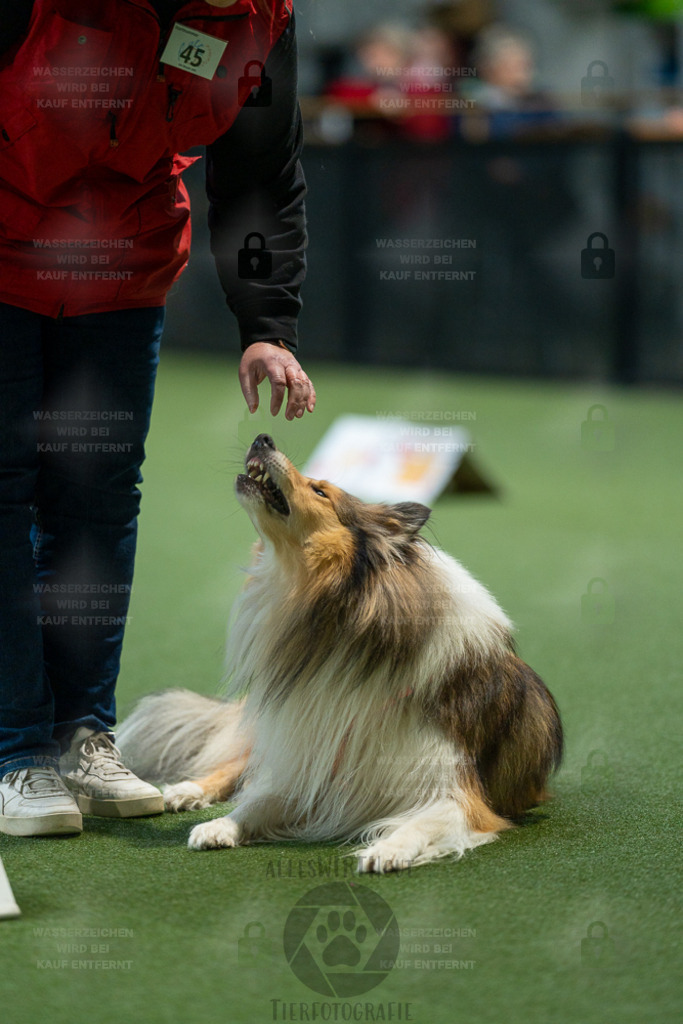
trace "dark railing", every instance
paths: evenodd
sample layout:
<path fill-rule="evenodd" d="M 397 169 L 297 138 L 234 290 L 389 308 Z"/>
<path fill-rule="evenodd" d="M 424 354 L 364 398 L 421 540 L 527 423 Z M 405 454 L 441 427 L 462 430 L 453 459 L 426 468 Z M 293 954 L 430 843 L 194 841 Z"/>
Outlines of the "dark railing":
<path fill-rule="evenodd" d="M 301 353 L 309 358 L 447 369 L 456 371 L 609 380 L 620 382 L 683 382 L 683 296 L 680 253 L 683 236 L 683 147 L 680 141 L 637 137 L 625 130 L 604 128 L 586 132 L 554 130 L 541 136 L 473 144 L 457 138 L 436 144 L 391 140 L 380 144 L 352 141 L 338 145 L 308 144 L 303 158 L 308 181 L 309 269 L 301 318 Z M 237 351 L 237 335 L 222 299 L 208 247 L 201 161 L 185 176 L 193 198 L 195 235 L 192 261 L 169 303 L 167 344 Z M 614 254 L 614 271 L 600 252 L 605 240 Z M 595 256 L 582 254 L 595 233 Z"/>

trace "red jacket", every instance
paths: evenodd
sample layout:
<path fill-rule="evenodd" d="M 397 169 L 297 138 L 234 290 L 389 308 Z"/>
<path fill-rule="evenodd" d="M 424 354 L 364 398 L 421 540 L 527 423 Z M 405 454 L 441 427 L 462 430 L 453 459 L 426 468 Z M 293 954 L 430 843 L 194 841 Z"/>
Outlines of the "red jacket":
<path fill-rule="evenodd" d="M 0 63 L 0 300 L 52 316 L 164 304 L 166 293 L 187 262 L 190 243 L 189 199 L 179 173 L 194 159 L 176 155 L 188 148 L 213 142 L 231 126 L 247 93 L 239 82 L 249 61 L 264 61 L 290 20 L 286 0 L 273 0 L 271 19 L 254 0 L 240 0 L 226 9 L 193 0 L 179 7 L 173 20 L 228 43 L 211 81 L 159 61 L 171 30 L 162 35 L 158 17 L 148 0 L 101 0 L 86 7 L 80 0 L 35 0 L 27 37 Z"/>

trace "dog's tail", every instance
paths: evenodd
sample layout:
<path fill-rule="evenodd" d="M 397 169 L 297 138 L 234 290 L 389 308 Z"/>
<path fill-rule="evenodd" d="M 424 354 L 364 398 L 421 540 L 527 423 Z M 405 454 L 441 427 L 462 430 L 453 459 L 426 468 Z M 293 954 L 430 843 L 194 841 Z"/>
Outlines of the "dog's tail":
<path fill-rule="evenodd" d="M 173 783 L 206 775 L 226 761 L 243 754 L 250 744 L 241 723 L 243 702 L 227 702 L 183 689 L 172 689 L 145 696 L 116 732 L 116 741 L 126 765 L 138 776 L 156 784 Z"/>

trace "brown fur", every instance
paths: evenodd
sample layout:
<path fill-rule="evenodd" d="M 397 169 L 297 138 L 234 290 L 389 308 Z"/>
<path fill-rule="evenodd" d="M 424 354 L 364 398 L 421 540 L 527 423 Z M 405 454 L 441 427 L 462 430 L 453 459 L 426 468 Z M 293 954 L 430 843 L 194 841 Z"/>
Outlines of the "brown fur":
<path fill-rule="evenodd" d="M 278 685 L 269 691 L 268 700 L 281 700 L 293 687 L 314 680 L 332 650 L 346 650 L 347 660 L 344 670 L 366 675 L 387 662 L 396 671 L 403 668 L 425 648 L 430 630 L 437 622 L 438 582 L 421 557 L 427 543 L 417 535 L 431 513 L 427 507 L 408 502 L 395 505 L 368 505 L 329 482 L 304 477 L 282 456 L 261 448 L 257 450 L 274 476 L 279 467 L 278 483 L 291 509 L 285 521 L 264 503 L 258 514 L 259 527 L 274 545 L 291 581 L 287 603 L 288 627 L 286 636 L 277 642 Z"/>
<path fill-rule="evenodd" d="M 201 788 L 203 793 L 212 803 L 225 801 L 230 797 L 236 788 L 239 779 L 246 767 L 250 753 L 250 749 L 241 756 L 227 761 L 220 765 L 209 775 L 201 779 L 192 780 Z"/>
<path fill-rule="evenodd" d="M 461 774 L 458 798 L 463 805 L 468 823 L 473 830 L 480 833 L 499 832 L 513 827 L 512 823 L 494 812 L 488 804 L 475 768 L 473 765 L 468 772 Z"/>
<path fill-rule="evenodd" d="M 556 704 L 541 678 L 512 651 L 496 664 L 465 664 L 458 667 L 444 685 L 438 698 L 428 712 L 455 741 L 466 750 L 488 806 L 499 815 L 517 817 L 544 799 L 546 778 L 561 762 L 563 744 L 562 729 Z"/>

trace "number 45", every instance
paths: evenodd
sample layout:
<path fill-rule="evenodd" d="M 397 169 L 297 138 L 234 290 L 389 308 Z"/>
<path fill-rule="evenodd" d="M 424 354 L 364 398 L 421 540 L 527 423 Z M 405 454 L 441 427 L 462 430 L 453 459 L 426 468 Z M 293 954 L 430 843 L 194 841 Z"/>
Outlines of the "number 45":
<path fill-rule="evenodd" d="M 179 53 L 179 58 L 183 60 L 185 64 L 188 64 L 194 67 L 197 67 L 201 65 L 205 53 L 205 49 L 202 45 L 197 46 L 193 44 L 189 44 Z"/>

